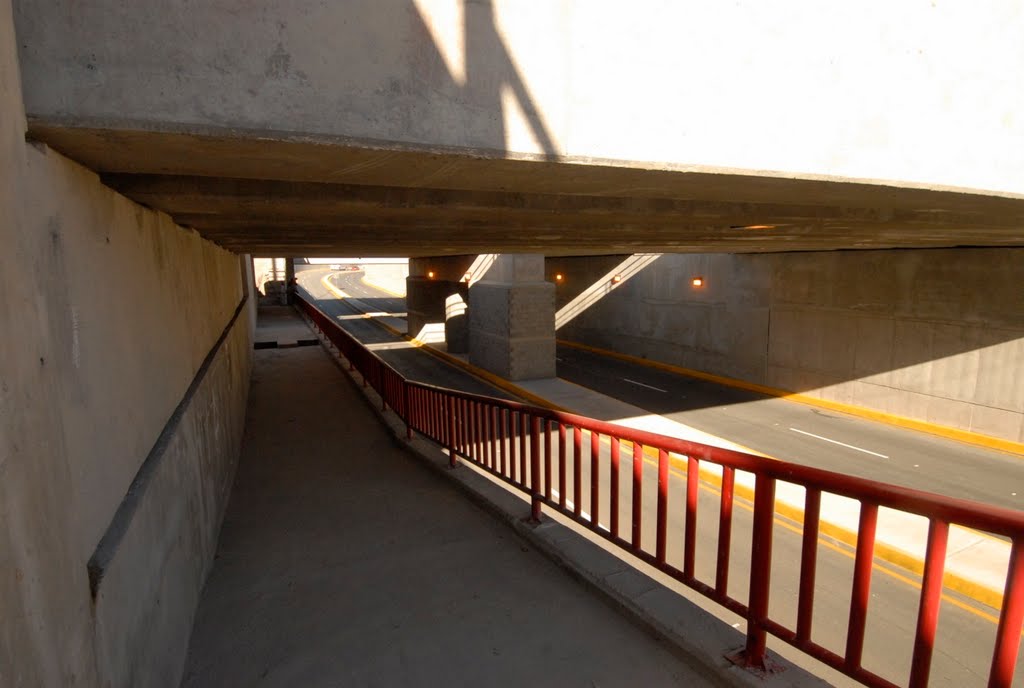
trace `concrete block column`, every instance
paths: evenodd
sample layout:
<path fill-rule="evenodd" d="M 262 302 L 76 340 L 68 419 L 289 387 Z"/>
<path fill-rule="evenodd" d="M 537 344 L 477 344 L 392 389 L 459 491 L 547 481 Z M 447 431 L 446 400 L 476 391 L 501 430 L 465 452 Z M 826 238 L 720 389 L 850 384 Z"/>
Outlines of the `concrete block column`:
<path fill-rule="evenodd" d="M 471 286 L 469 294 L 469 357 L 471 363 L 510 380 L 549 378 L 555 376 L 555 285 L 544 280 L 544 256 L 539 254 L 499 256 L 483 279 Z"/>
<path fill-rule="evenodd" d="M 414 337 L 418 336 L 426 325 L 434 325 L 443 326 L 447 320 L 446 302 L 453 296 L 457 296 L 464 301 L 468 298 L 468 286 L 461 281 L 467 269 L 474 259 L 474 255 L 458 256 L 428 257 L 411 258 L 409 262 L 409 275 L 406 279 L 407 334 Z M 449 350 L 455 352 L 457 348 L 453 349 L 449 343 Z"/>

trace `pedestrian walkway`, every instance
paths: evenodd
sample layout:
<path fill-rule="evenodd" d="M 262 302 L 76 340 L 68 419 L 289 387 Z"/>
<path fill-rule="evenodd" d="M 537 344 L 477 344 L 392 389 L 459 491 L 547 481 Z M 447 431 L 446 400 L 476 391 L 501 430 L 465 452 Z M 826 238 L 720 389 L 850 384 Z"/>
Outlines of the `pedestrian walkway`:
<path fill-rule="evenodd" d="M 257 350 L 239 469 L 220 537 L 216 559 L 196 614 L 183 686 L 582 686 L 698 686 L 712 683 L 651 637 L 602 602 L 400 446 L 321 347 Z"/>

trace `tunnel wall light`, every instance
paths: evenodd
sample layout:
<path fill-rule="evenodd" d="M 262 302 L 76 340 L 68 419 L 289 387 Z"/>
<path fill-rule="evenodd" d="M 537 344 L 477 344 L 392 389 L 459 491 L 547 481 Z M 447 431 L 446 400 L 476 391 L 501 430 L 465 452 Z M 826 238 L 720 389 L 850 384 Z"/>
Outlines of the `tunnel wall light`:
<path fill-rule="evenodd" d="M 555 281 L 557 282 L 561 282 L 565 279 L 562 273 L 557 273 L 555 276 Z"/>
<path fill-rule="evenodd" d="M 623 281 L 622 280 L 622 275 L 620 274 L 616 274 L 612 276 L 611 280 L 611 284 L 614 285 L 618 284 Z"/>
<path fill-rule="evenodd" d="M 435 272 L 433 271 L 428 271 L 427 274 L 428 279 L 434 279 L 435 275 Z"/>
<path fill-rule="evenodd" d="M 704 284 L 704 278 L 699 276 L 692 278 L 691 282 L 692 286 L 697 287 L 702 287 Z"/>

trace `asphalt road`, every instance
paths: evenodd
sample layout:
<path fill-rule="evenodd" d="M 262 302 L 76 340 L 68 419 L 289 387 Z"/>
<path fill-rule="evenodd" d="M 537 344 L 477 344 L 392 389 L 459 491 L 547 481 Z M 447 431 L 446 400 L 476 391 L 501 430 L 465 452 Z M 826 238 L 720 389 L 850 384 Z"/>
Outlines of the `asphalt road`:
<path fill-rule="evenodd" d="M 936 438 L 888 427 L 868 428 L 862 438 L 858 427 L 875 423 L 692 380 L 560 346 L 559 376 L 701 429 L 781 457 L 932 490 L 920 482 L 924 473 L 921 462 L 944 453 L 954 465 L 966 446 Z M 901 685 L 908 675 L 917 610 L 919 578 L 883 563 L 874 566 L 864 657 L 864 666 Z M 984 685 L 996 631 L 996 611 L 950 592 L 943 600 L 930 685 L 954 687 Z M 854 552 L 847 546 L 823 537 L 819 543 L 813 638 L 841 655 L 845 646 Z M 774 530 L 770 616 L 791 627 L 795 626 L 801 541 L 799 524 L 777 517 Z M 505 396 L 467 373 L 415 348 L 379 349 L 379 354 L 411 378 L 493 396 Z M 329 292 L 320 281 L 326 270 L 309 270 L 298 278 L 324 311 L 343 319 L 340 323 L 367 344 L 396 343 L 398 339 L 368 319 L 353 317 L 355 309 Z M 708 485 L 702 487 L 698 504 L 696 572 L 699 580 L 714 585 L 718 531 L 718 493 Z M 747 600 L 752 505 L 738 498 L 733 521 L 729 594 L 743 602 Z M 669 485 L 668 562 L 682 568 L 685 478 L 674 470 Z M 371 308 L 386 312 L 404 312 L 404 302 L 360 282 L 362 273 L 338 273 L 336 284 Z M 652 553 L 655 541 L 656 471 L 648 459 L 643 467 L 642 530 L 643 548 Z M 628 445 L 623 447 L 620 469 L 619 490 L 620 533 L 627 538 L 631 530 L 632 466 Z M 609 527 L 610 499 L 609 444 L 604 440 L 600 449 L 598 513 L 600 526 Z M 842 675 L 794 652 L 778 640 L 769 640 L 769 645 L 837 686 L 859 685 Z M 581 510 L 592 514 L 589 453 L 581 463 Z M 571 503 L 575 499 L 571 461 L 564 486 L 557 483 L 558 469 L 554 470 L 556 494 L 564 490 Z M 1019 459 L 976 450 L 1012 473 Z M 794 428 L 884 455 L 885 459 L 790 430 Z M 719 609 L 722 619 L 743 631 L 743 619 Z M 902 477 L 900 467 L 909 459 L 920 465 Z M 955 479 L 941 481 L 948 493 L 961 484 Z M 1018 683 L 1024 686 L 1024 661 L 1018 661 Z M 682 403 L 664 397 L 682 397 Z"/>
<path fill-rule="evenodd" d="M 866 478 L 1015 509 L 1024 508 L 1024 457 L 987 449 L 919 432 L 667 372 L 566 346 L 558 346 L 557 376 L 687 425 L 781 459 Z"/>

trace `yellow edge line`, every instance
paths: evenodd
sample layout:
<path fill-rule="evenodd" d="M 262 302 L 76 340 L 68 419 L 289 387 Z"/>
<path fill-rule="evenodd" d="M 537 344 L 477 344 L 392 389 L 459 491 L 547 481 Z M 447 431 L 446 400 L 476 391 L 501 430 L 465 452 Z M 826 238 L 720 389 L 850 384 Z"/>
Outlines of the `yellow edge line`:
<path fill-rule="evenodd" d="M 999 623 L 998 617 L 976 608 L 942 592 L 941 599 L 946 602 L 997 625 Z M 873 569 L 917 589 L 921 589 L 921 583 L 876 564 L 872 564 Z M 818 542 L 826 547 L 851 559 L 855 559 L 855 555 L 847 549 L 836 545 L 826 540 L 819 538 Z M 785 521 L 775 518 L 773 522 L 794 533 L 802 535 L 802 530 Z M 752 513 L 754 510 L 752 506 L 741 501 L 736 501 L 735 504 Z M 720 496 L 721 492 L 708 486 L 701 486 L 707 490 Z M 944 586 L 946 582 L 944 577 Z"/>
<path fill-rule="evenodd" d="M 993 608 L 1001 609 L 1003 598 L 1002 591 L 993 590 L 979 583 L 972 581 L 952 572 L 946 571 L 943 577 L 943 585 L 948 588 Z M 917 575 L 924 575 L 924 562 L 920 558 L 888 545 L 876 542 L 874 556 L 879 559 L 900 567 Z M 858 536 L 856 532 L 829 522 L 820 517 L 818 531 L 852 548 L 856 548 Z M 793 521 L 803 523 L 804 511 L 798 507 L 776 501 L 775 512 Z M 754 502 L 754 489 L 736 482 L 734 486 L 734 493 L 744 499 Z M 701 468 L 701 479 L 717 486 L 721 486 L 721 477 L 712 472 Z"/>
<path fill-rule="evenodd" d="M 434 356 L 481 378 L 497 388 L 515 395 L 539 406 L 566 413 L 572 412 L 488 372 L 405 334 L 386 323 L 374 318 L 375 322 L 393 334 Z M 948 588 L 996 609 L 1002 608 L 1002 591 L 996 591 L 950 572 L 945 572 L 942 583 Z M 921 559 L 884 544 L 876 543 L 875 550 L 876 557 L 919 575 L 923 574 L 924 565 Z M 822 517 L 819 522 L 819 531 L 851 547 L 856 548 L 857 533 L 825 521 Z M 558 340 L 567 345 L 625 359 L 649 364 L 675 372 L 671 366 L 594 348 Z M 803 509 L 776 501 L 775 512 L 795 521 L 803 523 Z M 702 480 L 716 486 L 721 486 L 721 477 L 708 469 L 702 467 L 699 471 Z M 754 490 L 736 482 L 733 493 L 752 502 L 754 498 Z M 348 298 L 346 294 L 332 285 L 325 275 L 321 282 L 339 298 Z M 670 454 L 670 464 L 685 472 L 688 463 Z M 646 446 L 643 453 L 657 457 L 657 451 Z M 965 608 L 987 618 L 993 618 L 966 605 Z M 708 374 L 700 373 L 706 379 L 717 378 Z M 951 598 L 952 603 L 964 606 Z"/>
<path fill-rule="evenodd" d="M 1007 440 L 969 431 L 952 428 L 906 417 L 775 388 L 642 358 L 580 343 L 558 339 L 557 343 L 570 347 L 653 368 L 784 399 L 816 407 L 840 412 L 896 426 L 923 432 L 986 448 L 993 449 L 1024 457 L 1024 443 Z"/>
<path fill-rule="evenodd" d="M 330 282 L 329 278 L 333 273 L 329 272 L 321 278 L 321 284 L 339 299 L 345 299 L 349 298 L 349 295 L 337 288 Z"/>

